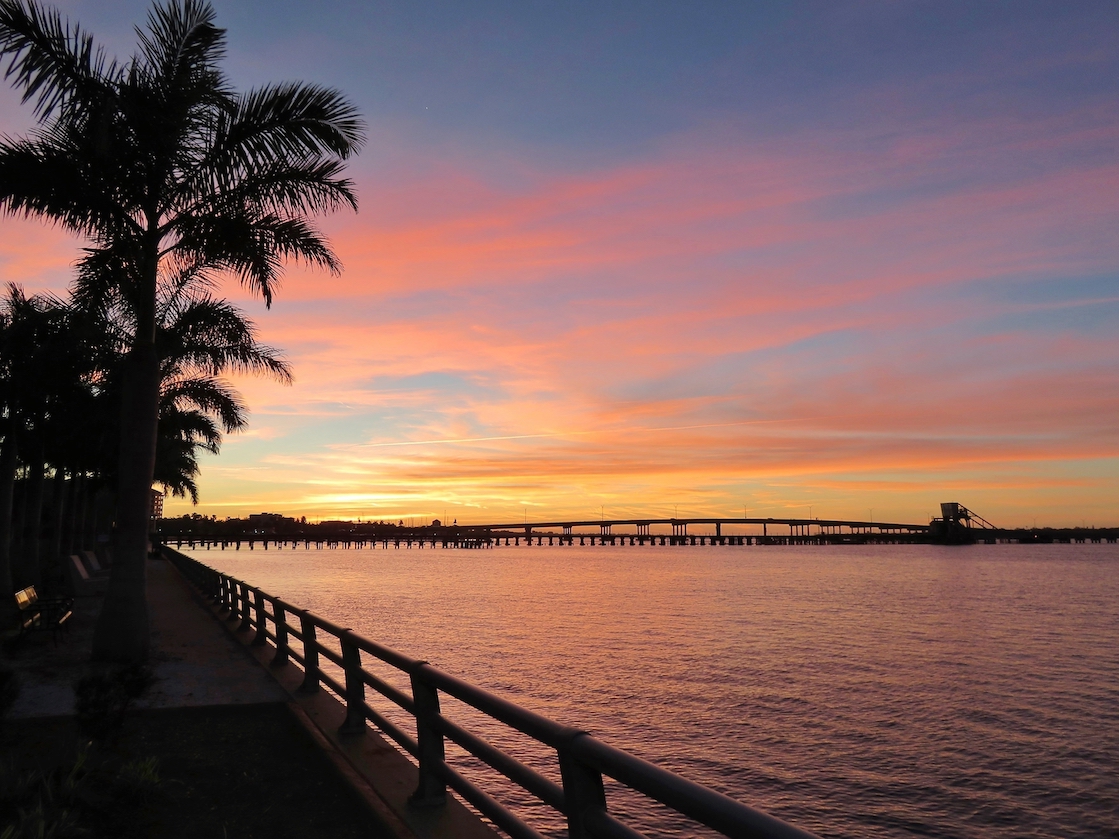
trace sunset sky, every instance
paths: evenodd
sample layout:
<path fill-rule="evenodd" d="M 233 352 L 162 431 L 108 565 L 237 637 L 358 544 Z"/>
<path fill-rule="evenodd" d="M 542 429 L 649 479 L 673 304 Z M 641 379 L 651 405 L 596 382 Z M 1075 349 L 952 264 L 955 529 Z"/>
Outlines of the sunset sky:
<path fill-rule="evenodd" d="M 368 122 L 368 144 L 351 166 L 361 210 L 322 220 L 346 268 L 341 278 L 291 267 L 270 311 L 233 283 L 225 290 L 256 318 L 263 341 L 284 350 L 297 378 L 290 388 L 263 379 L 238 382 L 252 410 L 250 431 L 228 438 L 219 457 L 204 456 L 200 506 L 169 499 L 166 512 L 235 515 L 266 511 L 320 518 L 495 520 L 681 514 L 828 517 L 923 522 L 945 501 L 958 500 L 998 525 L 1119 525 L 1119 9 L 1115 2 L 490 3 L 218 1 L 218 20 L 229 32 L 228 72 L 239 89 L 293 78 L 341 88 Z M 34 220 L 0 221 L 0 280 L 63 292 L 80 243 Z M 130 54 L 147 2 L 58 3 L 118 55 Z M 6 87 L 0 98 L 0 126 L 9 134 L 26 132 L 32 116 Z"/>

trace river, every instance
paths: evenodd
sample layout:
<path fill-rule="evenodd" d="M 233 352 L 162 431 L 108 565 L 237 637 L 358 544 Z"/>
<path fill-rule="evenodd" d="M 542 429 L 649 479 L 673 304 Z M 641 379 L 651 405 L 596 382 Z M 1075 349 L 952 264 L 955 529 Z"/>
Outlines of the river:
<path fill-rule="evenodd" d="M 1119 837 L 1119 545 L 1026 546 L 504 547 L 487 550 L 193 550 L 199 560 L 554 719 L 584 728 L 602 739 L 826 837 Z M 610 790 L 610 806 L 652 837 L 702 835 L 687 823 Z M 519 797 L 522 813 L 550 833 L 562 832 L 555 816 Z M 485 734 L 537 766 L 550 759 L 495 730 Z"/>

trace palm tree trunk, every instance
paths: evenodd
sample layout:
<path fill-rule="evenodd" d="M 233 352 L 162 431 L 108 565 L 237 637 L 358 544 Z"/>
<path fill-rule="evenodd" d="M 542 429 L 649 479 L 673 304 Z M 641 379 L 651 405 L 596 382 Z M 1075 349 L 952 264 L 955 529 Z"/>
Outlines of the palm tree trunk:
<path fill-rule="evenodd" d="M 77 550 L 83 550 L 92 546 L 90 538 L 90 521 L 92 506 L 92 492 L 87 477 L 81 484 L 80 512 L 76 534 Z"/>
<path fill-rule="evenodd" d="M 52 521 L 51 532 L 47 557 L 47 565 L 51 572 L 51 585 L 56 585 L 62 580 L 57 572 L 61 569 L 60 562 L 64 540 L 64 528 L 66 507 L 65 503 L 67 495 L 67 484 L 64 470 L 56 465 L 52 488 Z"/>
<path fill-rule="evenodd" d="M 78 549 L 79 529 L 82 521 L 79 514 L 83 504 L 82 490 L 83 476 L 80 472 L 72 472 L 68 485 L 68 493 L 65 534 L 61 556 L 67 556 Z"/>
<path fill-rule="evenodd" d="M 10 433 L 5 436 L 0 455 L 0 595 L 3 595 L 3 602 L 0 606 L 0 611 L 6 612 L 15 608 L 11 605 L 9 594 L 14 591 L 11 558 L 13 500 L 16 470 L 18 465 L 16 438 Z"/>
<path fill-rule="evenodd" d="M 154 473 L 157 433 L 159 383 L 159 364 L 154 341 L 139 339 L 124 362 L 123 377 L 121 432 L 113 563 L 108 592 L 96 625 L 92 656 L 99 660 L 134 663 L 146 660 L 149 648 L 149 617 L 146 596 L 146 565 L 151 498 L 151 484 Z"/>
<path fill-rule="evenodd" d="M 42 574 L 40 564 L 41 545 L 42 513 L 45 484 L 45 469 L 42 443 L 38 442 L 33 447 L 32 456 L 28 463 L 28 489 L 24 522 L 24 533 L 21 569 L 25 585 L 42 586 Z"/>
<path fill-rule="evenodd" d="M 21 573 L 21 562 L 25 549 L 25 526 L 28 490 L 28 481 L 26 475 L 20 475 L 19 463 L 17 465 L 17 478 L 14 483 L 13 498 L 13 517 L 11 535 L 12 569 L 14 578 L 17 583 Z"/>

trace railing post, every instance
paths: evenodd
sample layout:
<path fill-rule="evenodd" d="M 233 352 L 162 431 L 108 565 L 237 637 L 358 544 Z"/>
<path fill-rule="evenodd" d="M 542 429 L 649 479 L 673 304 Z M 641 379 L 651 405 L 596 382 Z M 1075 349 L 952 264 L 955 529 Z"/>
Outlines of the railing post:
<path fill-rule="evenodd" d="M 360 649 L 346 636 L 340 637 L 345 679 L 346 718 L 338 730 L 341 735 L 364 735 L 366 731 L 366 721 L 364 704 L 365 694 L 365 683 L 362 678 Z"/>
<path fill-rule="evenodd" d="M 230 603 L 229 592 L 229 578 L 223 574 L 219 578 L 219 585 L 218 604 L 221 611 L 230 610 L 229 601 Z"/>
<path fill-rule="evenodd" d="M 239 587 L 240 595 L 240 607 L 241 621 L 236 630 L 238 632 L 246 631 L 252 628 L 252 624 L 251 611 L 249 603 L 249 589 L 247 584 L 242 582 Z"/>
<path fill-rule="evenodd" d="M 252 646 L 261 646 L 265 645 L 267 641 L 266 620 L 262 592 L 258 589 L 253 591 L 254 601 L 254 606 L 256 617 L 256 633 L 252 642 Z"/>
<path fill-rule="evenodd" d="M 298 690 L 303 693 L 315 693 L 320 689 L 319 676 L 319 652 L 316 637 L 316 628 L 310 616 L 306 613 L 301 613 L 300 618 L 303 639 L 305 674 L 304 679 Z"/>
<path fill-rule="evenodd" d="M 586 732 L 574 731 L 564 738 L 564 746 L 558 749 L 561 778 L 565 799 L 569 839 L 592 839 L 587 820 L 588 813 L 596 811 L 606 812 L 606 801 L 604 787 L 601 773 L 579 761 L 572 754 L 571 745 L 579 736 L 586 736 Z"/>
<path fill-rule="evenodd" d="M 232 578 L 229 581 L 229 605 L 230 613 L 227 620 L 231 621 L 235 621 L 241 618 L 242 609 L 241 594 L 242 583 Z"/>
<path fill-rule="evenodd" d="M 408 799 L 410 805 L 418 807 L 436 807 L 444 805 L 446 800 L 446 787 L 439 770 L 445 759 L 445 747 L 442 733 L 437 726 L 437 719 L 440 713 L 438 689 L 422 680 L 419 672 L 428 662 L 418 662 L 415 669 L 409 674 L 415 707 L 418 749 L 419 777 L 417 788 Z"/>
<path fill-rule="evenodd" d="M 274 601 L 273 606 L 274 620 L 275 618 L 276 652 L 269 666 L 276 667 L 284 666 L 289 663 L 288 648 L 288 629 L 286 621 L 286 610 L 278 601 Z"/>

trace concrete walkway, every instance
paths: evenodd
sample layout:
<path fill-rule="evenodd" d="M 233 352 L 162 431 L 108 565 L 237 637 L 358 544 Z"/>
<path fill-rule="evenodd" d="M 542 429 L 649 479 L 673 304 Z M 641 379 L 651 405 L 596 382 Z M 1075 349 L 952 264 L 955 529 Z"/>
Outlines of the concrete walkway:
<path fill-rule="evenodd" d="M 132 707 L 139 709 L 287 702 L 290 697 L 231 634 L 225 631 L 196 597 L 176 570 L 166 561 L 149 561 L 147 592 L 152 624 L 150 666 L 156 681 Z M 33 636 L 24 642 L 8 662 L 20 673 L 21 693 L 9 714 L 12 719 L 74 714 L 73 684 L 89 667 L 94 625 L 103 597 L 97 596 L 77 597 L 71 630 L 54 645 L 48 636 Z"/>
<path fill-rule="evenodd" d="M 164 561 L 149 562 L 148 597 L 152 618 L 152 668 L 157 681 L 137 703 L 137 707 L 182 707 L 204 705 L 250 704 L 270 701 L 287 702 L 290 697 L 255 660 L 242 645 L 220 626 L 173 566 Z"/>
<path fill-rule="evenodd" d="M 294 664 L 274 670 L 267 665 L 275 651 L 272 646 L 250 647 L 251 632 L 236 633 L 236 625 L 221 619 L 216 608 L 204 601 L 169 561 L 155 560 L 148 562 L 147 594 L 152 624 L 149 666 L 156 680 L 131 707 L 141 710 L 242 706 L 285 705 L 318 744 L 347 783 L 365 802 L 387 834 L 404 839 L 495 839 L 496 833 L 454 797 L 448 796 L 446 807 L 415 809 L 407 802 L 418 781 L 416 766 L 380 735 L 368 728 L 363 736 L 341 735 L 338 730 L 346 714 L 340 702 L 326 690 L 307 695 L 296 692 L 302 673 Z M 103 599 L 100 595 L 76 598 L 70 632 L 54 644 L 47 635 L 35 635 L 20 644 L 6 662 L 18 672 L 22 691 L 7 718 L 14 720 L 74 715 L 74 682 L 89 670 L 94 626 Z"/>

